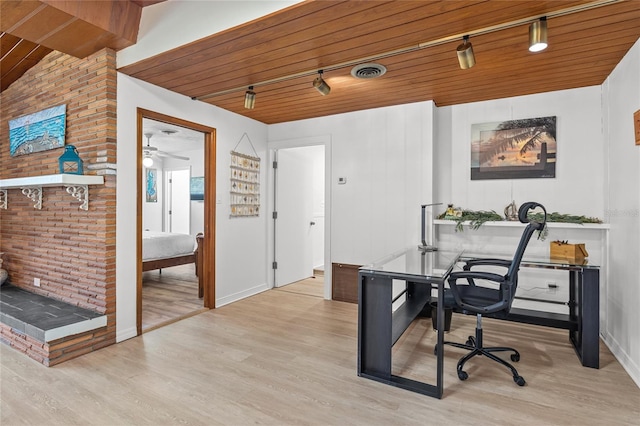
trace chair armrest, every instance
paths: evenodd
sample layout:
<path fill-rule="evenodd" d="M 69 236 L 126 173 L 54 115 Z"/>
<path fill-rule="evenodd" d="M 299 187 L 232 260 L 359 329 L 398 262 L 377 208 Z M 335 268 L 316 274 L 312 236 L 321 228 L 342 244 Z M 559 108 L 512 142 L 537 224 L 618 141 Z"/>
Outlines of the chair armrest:
<path fill-rule="evenodd" d="M 459 279 L 482 279 L 496 282 L 497 283 L 501 283 L 505 281 L 505 277 L 501 275 L 493 273 L 480 271 L 464 271 L 460 272 L 455 272 L 451 273 L 448 281 L 450 283 L 454 282 Z"/>
<path fill-rule="evenodd" d="M 512 261 L 503 259 L 481 258 L 476 258 L 474 259 L 470 259 L 466 261 L 466 264 L 463 269 L 468 270 L 475 266 L 499 266 L 507 268 L 511 266 Z"/>
<path fill-rule="evenodd" d="M 478 306 L 467 302 L 463 300 L 459 291 L 456 281 L 460 279 L 466 279 L 469 287 L 476 287 L 474 279 L 479 279 L 491 281 L 500 284 L 500 294 L 507 290 L 503 285 L 505 282 L 505 276 L 489 272 L 475 271 L 465 271 L 459 272 L 451 273 L 448 279 L 450 290 L 453 295 L 457 305 L 463 309 L 478 313 L 491 313 L 504 310 L 507 305 L 504 299 L 487 306 Z"/>

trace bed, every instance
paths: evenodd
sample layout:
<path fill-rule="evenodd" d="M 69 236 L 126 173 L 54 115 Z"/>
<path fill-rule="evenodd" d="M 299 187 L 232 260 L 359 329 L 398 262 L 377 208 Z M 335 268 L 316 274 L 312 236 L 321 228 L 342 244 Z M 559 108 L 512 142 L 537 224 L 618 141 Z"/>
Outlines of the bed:
<path fill-rule="evenodd" d="M 203 297 L 203 289 L 202 274 L 199 273 L 202 267 L 202 250 L 203 234 L 198 234 L 194 240 L 192 235 L 162 232 L 143 231 L 142 247 L 143 261 L 142 270 L 143 272 L 186 264 L 195 263 L 199 286 L 199 297 Z"/>

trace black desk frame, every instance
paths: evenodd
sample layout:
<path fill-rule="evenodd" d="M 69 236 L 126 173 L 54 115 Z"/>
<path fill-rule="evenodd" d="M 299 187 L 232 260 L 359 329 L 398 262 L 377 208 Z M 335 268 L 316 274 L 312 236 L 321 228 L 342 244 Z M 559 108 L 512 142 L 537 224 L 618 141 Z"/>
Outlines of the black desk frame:
<path fill-rule="evenodd" d="M 431 299 L 431 291 L 434 285 L 437 289 L 438 308 L 437 313 L 437 342 L 440 348 L 444 344 L 444 288 L 445 282 L 455 262 L 453 262 L 450 268 L 440 276 L 418 275 L 360 269 L 358 281 L 358 349 L 357 370 L 358 376 L 438 398 L 443 398 L 443 351 L 436 351 L 436 385 L 425 383 L 392 374 L 392 347 Z M 394 313 L 392 309 L 393 301 L 393 280 L 406 281 L 406 301 Z"/>
<path fill-rule="evenodd" d="M 552 262 L 528 262 L 523 259 L 521 266 L 526 267 L 569 270 L 569 314 L 559 314 L 516 308 L 512 308 L 506 320 L 558 328 L 569 330 L 569 338 L 583 366 L 599 369 L 599 268 L 591 266 L 571 265 Z"/>
<path fill-rule="evenodd" d="M 431 293 L 433 287 L 437 288 L 437 346 L 443 348 L 444 336 L 444 288 L 451 269 L 440 276 L 407 274 L 360 268 L 358 279 L 358 347 L 357 370 L 358 376 L 438 398 L 443 396 L 443 351 L 436 351 L 436 385 L 425 383 L 392 374 L 392 347 L 432 298 Z M 565 270 L 569 270 L 569 315 L 513 308 L 506 320 L 565 329 L 569 330 L 569 338 L 583 366 L 599 369 L 599 268 L 548 261 L 523 261 L 520 266 Z M 406 281 L 406 301 L 393 313 L 393 280 Z"/>

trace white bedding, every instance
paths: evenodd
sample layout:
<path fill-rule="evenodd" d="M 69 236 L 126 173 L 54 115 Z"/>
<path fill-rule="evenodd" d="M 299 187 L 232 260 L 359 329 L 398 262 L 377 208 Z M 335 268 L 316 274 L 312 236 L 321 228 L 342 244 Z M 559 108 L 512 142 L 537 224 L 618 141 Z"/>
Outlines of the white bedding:
<path fill-rule="evenodd" d="M 143 240 L 142 245 L 143 261 L 155 260 L 174 257 L 191 254 L 194 252 L 197 246 L 195 238 L 187 234 L 182 234 L 162 232 L 143 231 Z"/>

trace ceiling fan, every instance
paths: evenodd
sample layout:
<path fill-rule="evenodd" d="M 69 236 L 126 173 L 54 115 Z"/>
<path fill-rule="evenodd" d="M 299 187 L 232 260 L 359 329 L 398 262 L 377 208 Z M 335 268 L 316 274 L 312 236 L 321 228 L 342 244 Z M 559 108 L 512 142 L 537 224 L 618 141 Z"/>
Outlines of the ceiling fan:
<path fill-rule="evenodd" d="M 150 139 L 153 135 L 153 133 L 148 132 L 143 134 L 147 139 L 147 145 L 143 147 L 143 163 L 146 167 L 150 167 L 153 163 L 153 156 L 178 159 L 188 161 L 190 158 L 166 152 L 160 150 L 156 147 L 150 145 Z M 169 135 L 175 132 L 168 130 L 162 132 Z"/>

